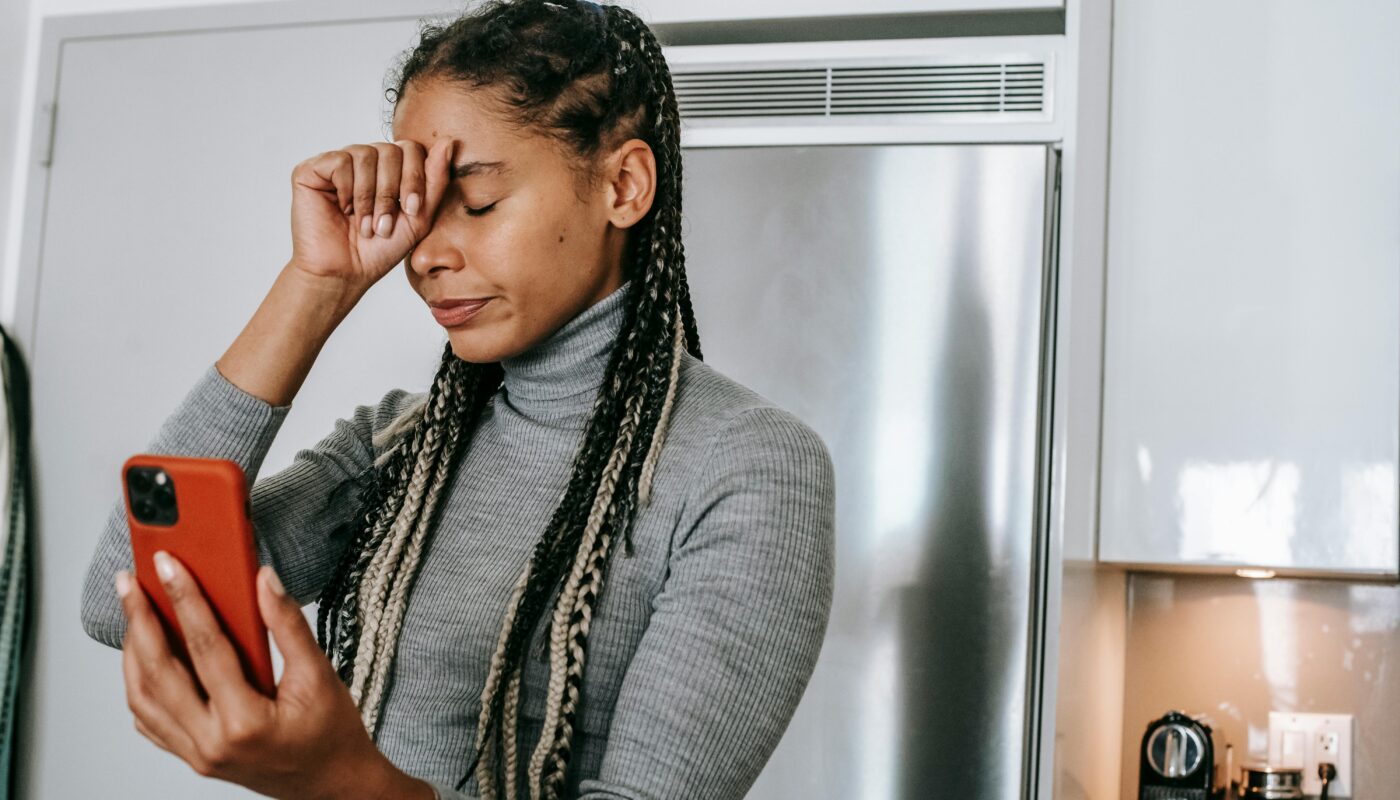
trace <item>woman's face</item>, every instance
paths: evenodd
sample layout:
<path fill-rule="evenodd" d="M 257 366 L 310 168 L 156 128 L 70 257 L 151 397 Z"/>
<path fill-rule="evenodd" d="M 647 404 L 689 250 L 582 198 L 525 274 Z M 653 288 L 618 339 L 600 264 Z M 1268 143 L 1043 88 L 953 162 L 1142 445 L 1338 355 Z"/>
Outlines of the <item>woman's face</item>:
<path fill-rule="evenodd" d="M 653 196 L 655 161 L 649 146 L 635 138 L 603 156 L 603 178 L 590 190 L 581 185 L 554 141 L 514 126 L 501 116 L 505 107 L 492 89 L 428 79 L 411 83 L 399 98 L 394 117 L 393 140 L 410 139 L 429 149 L 438 138 L 452 138 L 449 181 L 427 235 L 410 251 L 404 263 L 410 285 L 427 303 L 450 299 L 491 298 L 468 320 L 446 327 L 454 354 L 467 361 L 485 364 L 525 352 L 621 285 L 623 248 L 628 228 L 646 214 Z M 470 162 L 500 162 L 498 166 L 463 167 Z"/>

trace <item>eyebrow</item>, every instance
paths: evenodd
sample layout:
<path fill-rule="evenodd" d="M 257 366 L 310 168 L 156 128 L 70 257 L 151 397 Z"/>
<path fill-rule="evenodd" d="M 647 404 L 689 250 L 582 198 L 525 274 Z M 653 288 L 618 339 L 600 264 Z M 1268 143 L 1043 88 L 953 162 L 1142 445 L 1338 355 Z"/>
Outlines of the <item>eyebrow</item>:
<path fill-rule="evenodd" d="M 469 161 L 453 165 L 452 170 L 452 180 L 461 179 L 474 174 L 482 174 L 487 173 L 504 174 L 510 171 L 504 161 Z"/>

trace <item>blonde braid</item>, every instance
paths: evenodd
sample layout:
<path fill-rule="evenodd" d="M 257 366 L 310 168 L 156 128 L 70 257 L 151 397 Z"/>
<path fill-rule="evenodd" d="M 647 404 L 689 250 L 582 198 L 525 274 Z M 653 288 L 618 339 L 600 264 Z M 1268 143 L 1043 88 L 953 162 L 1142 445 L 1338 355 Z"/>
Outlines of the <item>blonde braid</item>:
<path fill-rule="evenodd" d="M 372 718 L 376 718 L 382 701 L 384 686 L 395 651 L 407 602 L 407 590 L 417 572 L 423 544 L 441 493 L 448 477 L 448 469 L 435 469 L 433 484 L 429 491 L 402 564 L 393 575 L 393 584 L 387 603 L 388 616 L 381 628 L 381 641 L 376 648 L 373 681 L 370 688 L 370 704 L 366 711 Z"/>
<path fill-rule="evenodd" d="M 436 425 L 429 425 L 422 450 L 414 468 L 401 509 L 388 535 L 376 553 L 361 585 L 361 607 L 366 614 L 353 674 L 352 695 L 358 692 L 363 697 L 364 686 L 379 651 L 379 631 L 387 601 L 389 570 L 395 566 L 411 529 L 418 520 L 426 483 L 435 470 L 442 439 Z M 377 709 L 378 697 L 363 698 L 362 711 L 368 729 L 372 732 L 375 724 L 370 709 Z M 440 418 L 450 392 L 441 392 L 433 409 L 435 418 Z"/>
<path fill-rule="evenodd" d="M 515 622 L 515 615 L 519 600 L 529 582 L 533 562 L 528 560 L 512 591 L 507 606 L 508 610 L 499 633 L 497 646 L 480 699 L 481 710 L 478 723 L 476 748 L 481 757 L 479 763 L 485 775 L 493 775 L 494 754 L 492 730 L 486 723 L 492 702 L 503 673 L 505 647 Z M 481 800 L 496 800 L 494 780 L 478 781 Z"/>
<path fill-rule="evenodd" d="M 610 508 L 617 481 L 628 456 L 645 393 L 637 392 L 629 400 L 626 414 L 619 429 L 617 441 L 602 476 L 569 579 L 557 602 L 551 632 L 551 665 L 545 719 L 540 740 L 532 756 L 529 768 L 531 800 L 539 800 L 541 776 L 545 759 L 555 744 L 555 738 L 551 733 L 557 726 L 567 667 L 564 649 L 574 602 L 582 575 L 598 533 Z"/>
<path fill-rule="evenodd" d="M 686 345 L 686 337 L 683 319 L 678 308 L 674 325 L 675 331 L 670 374 L 668 379 L 666 396 L 658 423 L 647 455 L 643 465 L 639 482 L 638 501 L 641 506 L 649 505 L 652 479 L 657 461 L 665 438 L 678 384 L 679 368 Z"/>

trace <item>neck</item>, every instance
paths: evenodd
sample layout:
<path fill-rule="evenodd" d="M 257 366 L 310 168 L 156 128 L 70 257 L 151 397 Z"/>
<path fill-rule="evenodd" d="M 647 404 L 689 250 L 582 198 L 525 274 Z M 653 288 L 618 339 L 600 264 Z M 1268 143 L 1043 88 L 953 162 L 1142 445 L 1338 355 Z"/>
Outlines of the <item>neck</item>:
<path fill-rule="evenodd" d="M 578 314 L 544 340 L 522 353 L 502 360 L 503 382 L 507 402 L 525 416 L 541 420 L 560 420 L 577 417 L 591 409 L 605 377 L 606 368 L 624 320 L 626 295 L 630 285 L 628 280 L 601 300 Z"/>

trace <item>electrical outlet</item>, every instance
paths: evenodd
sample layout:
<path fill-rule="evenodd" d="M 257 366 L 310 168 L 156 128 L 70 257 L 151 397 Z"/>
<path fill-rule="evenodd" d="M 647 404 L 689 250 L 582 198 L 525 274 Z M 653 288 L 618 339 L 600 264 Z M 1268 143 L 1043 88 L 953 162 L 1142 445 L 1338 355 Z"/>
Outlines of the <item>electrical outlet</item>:
<path fill-rule="evenodd" d="M 1269 763 L 1280 766 L 1301 767 L 1303 771 L 1303 791 L 1305 795 L 1317 796 L 1321 791 L 1321 781 L 1318 775 L 1318 763 L 1333 763 L 1338 774 L 1329 787 L 1329 798 L 1352 796 L 1351 765 L 1353 716 L 1349 714 L 1325 714 L 1269 712 Z"/>

